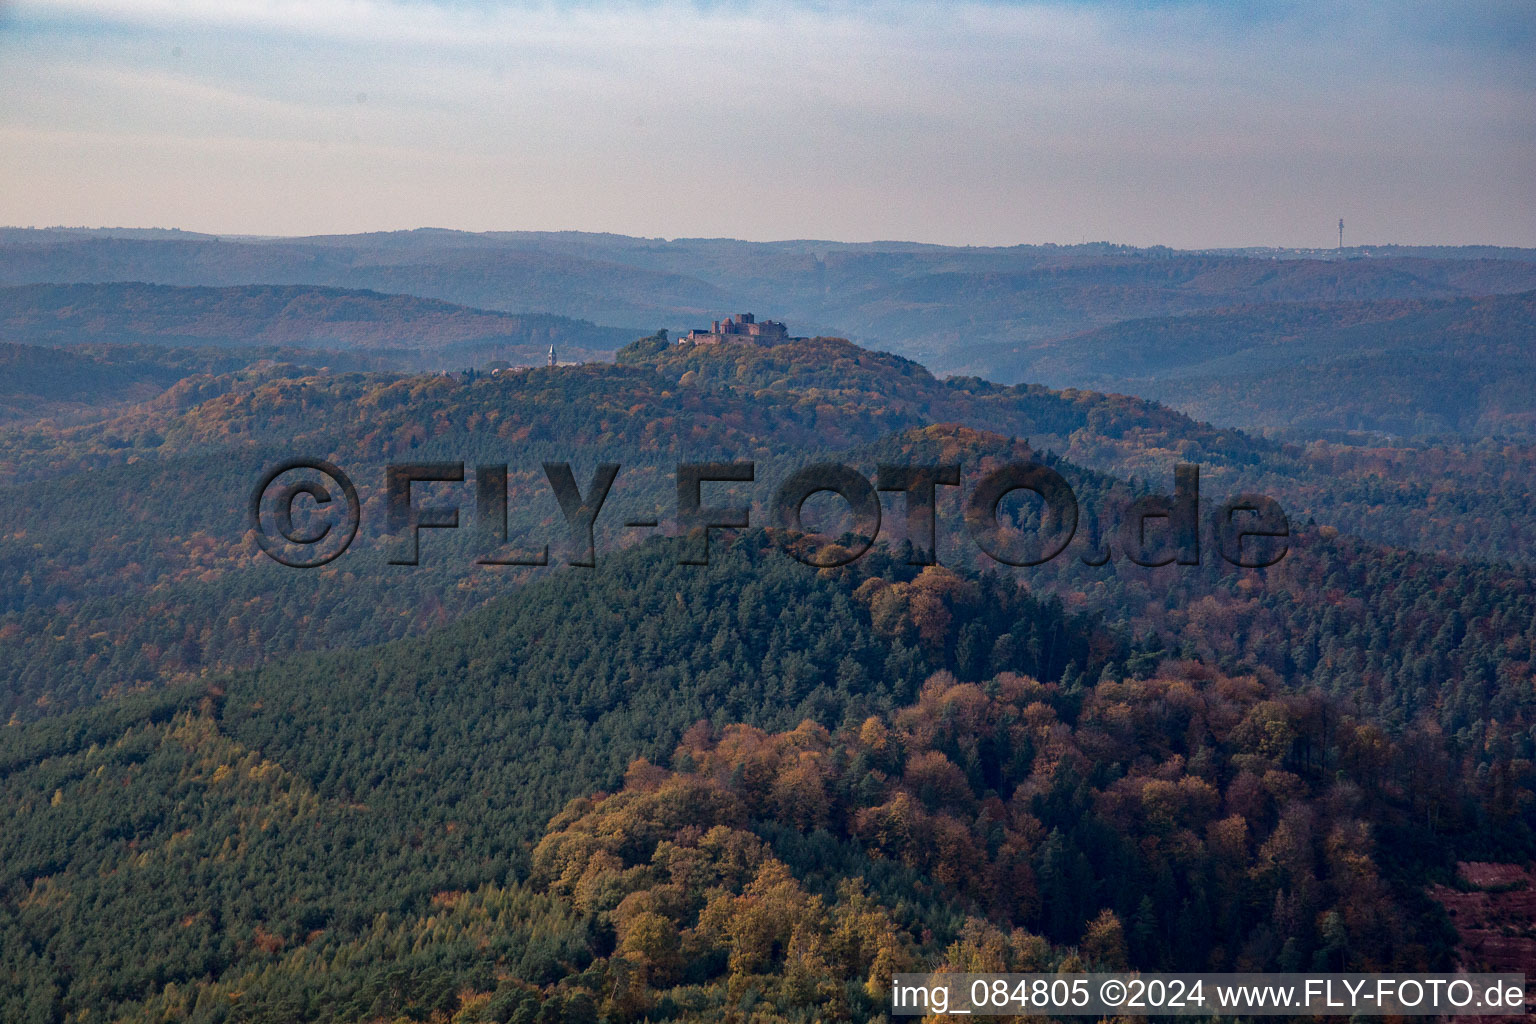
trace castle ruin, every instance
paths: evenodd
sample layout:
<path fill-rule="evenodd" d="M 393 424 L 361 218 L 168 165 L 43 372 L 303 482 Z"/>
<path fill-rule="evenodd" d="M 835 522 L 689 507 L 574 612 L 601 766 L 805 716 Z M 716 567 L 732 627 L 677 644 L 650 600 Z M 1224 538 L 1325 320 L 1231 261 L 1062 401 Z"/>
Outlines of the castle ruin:
<path fill-rule="evenodd" d="M 694 329 L 677 339 L 679 344 L 688 343 L 709 345 L 727 343 L 747 343 L 768 346 L 790 341 L 785 323 L 769 320 L 758 322 L 753 313 L 740 313 L 723 321 L 715 320 L 711 329 Z"/>

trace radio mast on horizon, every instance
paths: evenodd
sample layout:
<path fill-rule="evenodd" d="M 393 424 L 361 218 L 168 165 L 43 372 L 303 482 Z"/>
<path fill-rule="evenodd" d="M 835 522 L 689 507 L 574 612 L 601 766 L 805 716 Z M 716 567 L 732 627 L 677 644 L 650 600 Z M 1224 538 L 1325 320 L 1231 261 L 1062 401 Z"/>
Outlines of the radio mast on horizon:
<path fill-rule="evenodd" d="M 1341 217 L 1338 222 L 1338 227 L 1339 237 L 1338 248 L 1342 251 L 1343 245 L 1344 221 Z"/>

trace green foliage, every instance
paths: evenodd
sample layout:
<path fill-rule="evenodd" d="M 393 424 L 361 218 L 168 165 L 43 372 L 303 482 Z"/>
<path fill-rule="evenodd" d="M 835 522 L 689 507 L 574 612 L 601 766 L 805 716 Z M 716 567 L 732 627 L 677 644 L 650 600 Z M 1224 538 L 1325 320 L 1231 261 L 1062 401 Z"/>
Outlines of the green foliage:
<path fill-rule="evenodd" d="M 670 344 L 667 330 L 662 330 L 653 335 L 638 339 L 626 345 L 615 353 L 614 361 L 619 365 L 630 365 L 649 362 L 668 351 Z"/>
<path fill-rule="evenodd" d="M 176 987 L 244 977 L 303 947 L 324 962 L 387 928 L 400 915 L 429 918 L 438 895 L 513 884 L 544 824 L 568 800 L 614 784 L 636 757 L 662 758 L 700 720 L 785 728 L 807 717 L 834 728 L 911 700 L 923 678 L 947 664 L 960 636 L 1029 632 L 1056 641 L 1045 656 L 1024 645 L 1007 668 L 1053 678 L 1095 674 L 1120 648 L 1095 634 L 1093 624 L 994 576 L 939 599 L 943 628 L 909 629 L 894 619 L 877 632 L 860 587 L 908 573 L 879 556 L 858 572 L 810 573 L 755 533 L 718 550 L 709 569 L 677 565 L 661 544 L 630 552 L 586 575 L 556 574 L 424 638 L 353 652 L 291 660 L 216 681 L 201 699 L 186 693 L 97 708 L 0 731 L 1 802 L 14 826 L 0 834 L 2 953 L 17 971 L 50 979 L 63 1013 L 115 1012 Z M 350 979 L 325 1011 L 343 1020 L 365 979 Z M 447 986 L 440 967 L 417 966 L 422 985 Z M 422 988 L 402 981 L 391 1007 L 421 998 Z M 486 955 L 458 952 L 482 967 Z"/>
<path fill-rule="evenodd" d="M 7 350 L 19 365 L 79 369 L 80 379 L 27 372 L 27 402 L 69 402 L 139 378 L 164 392 L 75 425 L 29 419 L 0 436 L 0 692 L 10 719 L 0 743 L 0 1020 L 282 1022 L 873 1018 L 884 1011 L 879 980 L 899 963 L 987 969 L 1123 960 L 1143 967 L 1399 968 L 1447 963 L 1449 935 L 1421 892 L 1459 857 L 1526 860 L 1536 851 L 1536 578 L 1529 569 L 1410 548 L 1517 554 L 1536 520 L 1520 504 L 1533 455 L 1521 446 L 1370 448 L 1349 444 L 1289 445 L 1210 427 L 1136 398 L 934 377 L 916 363 L 828 338 L 774 347 L 673 345 L 661 333 L 626 347 L 617 366 L 541 367 L 488 378 L 312 370 L 202 350 Z M 1063 559 L 1001 573 L 965 537 L 954 489 L 940 489 L 940 567 L 910 567 L 899 539 L 844 569 L 814 571 L 784 553 L 811 542 L 771 530 L 714 536 L 711 567 L 677 566 L 671 541 L 642 542 L 616 523 L 671 510 L 677 461 L 754 458 L 759 480 L 736 492 L 761 525 L 776 481 L 809 461 L 961 463 L 968 483 L 1005 461 L 1042 460 L 1069 477 L 1084 506 L 1079 538 Z M 1206 507 L 1237 489 L 1274 493 L 1292 513 L 1291 555 L 1271 570 L 1235 570 L 1209 555 L 1201 567 L 1086 566 L 1080 556 L 1112 536 L 1109 509 L 1168 482 L 1176 460 L 1200 461 Z M 476 566 L 473 530 L 428 535 L 419 568 L 386 565 L 382 466 L 402 460 L 511 464 L 509 534 L 523 547 L 551 541 L 554 568 L 508 575 Z M 244 532 L 247 491 L 264 467 L 293 453 L 329 457 L 355 474 L 366 524 L 353 552 L 323 571 L 293 572 L 264 559 Z M 599 527 L 598 569 L 563 567 L 559 510 L 537 466 L 544 459 L 625 466 Z M 1038 517 L 1027 501 L 1003 513 L 1026 530 Z"/>

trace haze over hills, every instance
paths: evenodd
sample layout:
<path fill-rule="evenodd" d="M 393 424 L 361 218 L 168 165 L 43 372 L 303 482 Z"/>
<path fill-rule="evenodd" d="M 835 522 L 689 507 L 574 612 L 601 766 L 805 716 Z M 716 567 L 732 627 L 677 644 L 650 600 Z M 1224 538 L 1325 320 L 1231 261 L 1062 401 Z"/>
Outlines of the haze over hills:
<path fill-rule="evenodd" d="M 1131 394 L 1166 402 L 1196 418 L 1220 424 L 1280 431 L 1300 437 L 1347 430 L 1414 436 L 1531 436 L 1536 433 L 1536 291 L 1490 297 L 1338 303 L 1280 303 L 1180 316 L 1128 320 L 1078 336 L 1034 345 L 997 346 L 990 359 L 1011 359 L 1014 374 L 1056 386 L 1076 386 Z"/>
<path fill-rule="evenodd" d="M 1107 245 L 959 248 L 910 243 L 746 242 L 724 239 L 649 239 L 577 233 L 415 231 L 307 238 L 259 239 L 9 229 L 0 234 L 0 283 L 147 281 L 165 284 L 224 286 L 253 282 L 333 286 L 409 294 L 494 310 L 535 310 L 607 324 L 682 329 L 703 324 L 723 310 L 771 310 L 800 333 L 843 336 L 915 357 L 936 371 L 975 373 L 1012 382 L 1023 378 L 992 346 L 1040 343 L 1122 320 L 1272 302 L 1325 302 L 1448 298 L 1528 291 L 1536 287 L 1536 262 L 1527 250 L 1390 247 L 1383 256 L 1364 249 L 1325 252 L 1188 252 Z"/>
<path fill-rule="evenodd" d="M 0 338 L 37 344 L 152 343 L 161 345 L 282 346 L 341 349 L 387 349 L 451 363 L 455 367 L 494 358 L 527 365 L 544 362 L 548 346 L 555 343 L 564 360 L 604 356 L 633 337 L 635 332 L 542 313 L 510 313 L 468 308 L 437 300 L 340 288 L 291 285 L 247 285 L 216 287 L 187 287 L 115 282 L 102 284 L 34 285 L 0 288 Z"/>
<path fill-rule="evenodd" d="M 48 421 L 55 426 L 99 420 L 132 405 L 150 401 L 174 385 L 196 375 L 225 375 L 259 362 L 289 363 L 285 373 L 318 373 L 313 363 L 335 372 L 400 368 L 412 354 L 401 352 L 327 352 L 271 346 L 253 346 L 235 350 L 189 346 L 174 348 L 145 345 L 78 343 L 65 349 L 0 342 L 0 422 Z"/>

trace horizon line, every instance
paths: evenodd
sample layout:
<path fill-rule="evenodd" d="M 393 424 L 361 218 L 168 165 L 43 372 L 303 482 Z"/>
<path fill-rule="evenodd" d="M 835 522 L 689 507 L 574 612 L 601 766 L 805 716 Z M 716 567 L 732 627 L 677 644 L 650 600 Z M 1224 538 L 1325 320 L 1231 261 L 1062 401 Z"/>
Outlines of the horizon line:
<path fill-rule="evenodd" d="M 572 228 L 554 229 L 508 228 L 471 229 L 421 225 L 415 227 L 298 234 L 208 231 L 178 227 L 110 225 L 40 225 L 0 224 L 0 232 L 103 234 L 114 233 L 161 234 L 234 241 L 298 241 L 333 238 L 361 238 L 369 236 L 424 234 L 464 235 L 474 237 L 559 235 L 605 237 L 669 244 L 696 242 L 725 242 L 748 245 L 908 246 L 941 249 L 1005 250 L 1035 248 L 1064 249 L 1106 247 L 1137 251 L 1162 251 L 1184 253 L 1241 252 L 1352 253 L 1366 255 L 1373 249 L 1494 249 L 1536 253 L 1536 247 L 1498 242 L 1367 242 L 1341 246 L 1302 246 L 1261 243 L 1180 247 L 1162 243 L 1140 244 L 1099 238 L 1074 242 L 1043 241 L 1000 243 L 934 242 L 917 239 L 883 238 L 859 240 L 800 237 L 756 239 L 725 235 L 635 235 L 622 232 Z"/>

